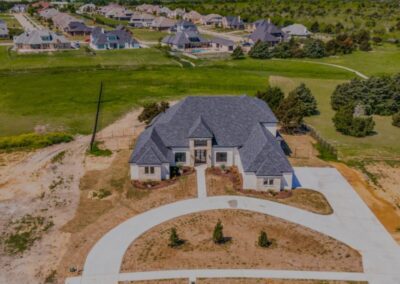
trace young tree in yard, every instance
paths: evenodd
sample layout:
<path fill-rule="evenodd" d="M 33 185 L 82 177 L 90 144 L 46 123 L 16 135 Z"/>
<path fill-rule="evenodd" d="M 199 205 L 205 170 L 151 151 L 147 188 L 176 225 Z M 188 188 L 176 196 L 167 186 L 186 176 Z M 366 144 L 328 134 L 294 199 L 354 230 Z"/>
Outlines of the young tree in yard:
<path fill-rule="evenodd" d="M 177 247 L 181 245 L 182 244 L 182 240 L 180 239 L 178 235 L 175 227 L 174 227 L 170 229 L 169 246 L 172 247 Z"/>
<path fill-rule="evenodd" d="M 148 103 L 144 105 L 142 113 L 139 115 L 138 119 L 140 122 L 144 122 L 148 124 L 159 114 L 166 111 L 169 107 L 169 103 L 163 101 L 159 103 L 154 102 L 152 103 Z"/>
<path fill-rule="evenodd" d="M 220 244 L 224 243 L 225 239 L 223 233 L 223 226 L 220 220 L 219 219 L 214 229 L 213 234 L 213 239 L 214 243 L 219 244 Z"/>
<path fill-rule="evenodd" d="M 237 46 L 234 50 L 231 56 L 234 59 L 244 59 L 245 57 L 244 53 L 241 47 L 239 46 Z"/>
<path fill-rule="evenodd" d="M 397 126 L 395 127 L 400 127 L 400 112 L 397 113 L 392 116 L 392 125 Z"/>
<path fill-rule="evenodd" d="M 288 133 L 291 133 L 302 126 L 304 116 L 303 105 L 297 99 L 293 94 L 292 94 L 285 98 L 282 102 L 278 108 L 276 114 L 281 124 L 283 130 Z"/>
<path fill-rule="evenodd" d="M 258 245 L 261 247 L 265 248 L 270 246 L 271 245 L 271 241 L 269 240 L 265 231 L 261 231 L 258 239 Z"/>
<path fill-rule="evenodd" d="M 270 48 L 268 44 L 264 42 L 259 41 L 250 49 L 249 54 L 250 57 L 260 59 L 268 59 L 272 57 L 272 55 L 270 51 Z"/>
<path fill-rule="evenodd" d="M 268 86 L 266 90 L 263 92 L 258 91 L 256 94 L 256 97 L 266 102 L 269 106 L 273 112 L 276 112 L 279 106 L 282 102 L 284 99 L 284 94 L 282 90 L 278 87 L 274 87 Z"/>
<path fill-rule="evenodd" d="M 291 95 L 295 97 L 298 102 L 303 105 L 303 115 L 305 116 L 309 116 L 313 115 L 318 114 L 317 106 L 317 102 L 315 98 L 312 94 L 310 89 L 306 87 L 307 86 L 303 83 L 302 83 L 292 91 L 290 92 L 289 96 Z"/>

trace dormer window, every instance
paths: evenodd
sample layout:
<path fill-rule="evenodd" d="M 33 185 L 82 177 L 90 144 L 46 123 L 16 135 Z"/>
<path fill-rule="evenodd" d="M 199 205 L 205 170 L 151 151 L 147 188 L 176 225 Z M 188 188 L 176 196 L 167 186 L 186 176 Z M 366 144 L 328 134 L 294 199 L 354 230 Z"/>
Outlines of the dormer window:
<path fill-rule="evenodd" d="M 203 147 L 207 146 L 207 140 L 194 140 L 194 146 L 197 147 Z"/>

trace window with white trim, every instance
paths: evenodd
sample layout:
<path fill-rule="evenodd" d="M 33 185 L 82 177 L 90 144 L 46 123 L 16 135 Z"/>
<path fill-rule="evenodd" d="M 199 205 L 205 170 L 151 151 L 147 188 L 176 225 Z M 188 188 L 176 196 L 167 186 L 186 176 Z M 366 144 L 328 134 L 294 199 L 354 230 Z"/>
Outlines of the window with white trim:
<path fill-rule="evenodd" d="M 154 174 L 155 172 L 155 168 L 152 166 L 146 166 L 145 169 L 145 174 Z"/>
<path fill-rule="evenodd" d="M 263 183 L 265 187 L 266 186 L 273 186 L 274 184 L 274 179 L 272 178 L 265 178 Z"/>
<path fill-rule="evenodd" d="M 223 162 L 227 162 L 227 152 L 216 152 L 216 162 L 218 163 Z"/>

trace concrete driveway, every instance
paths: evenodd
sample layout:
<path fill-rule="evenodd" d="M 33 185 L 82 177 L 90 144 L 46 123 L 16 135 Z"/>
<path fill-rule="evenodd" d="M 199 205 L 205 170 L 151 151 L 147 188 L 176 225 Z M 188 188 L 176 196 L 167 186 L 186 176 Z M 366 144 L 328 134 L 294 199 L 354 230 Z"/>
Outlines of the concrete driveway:
<path fill-rule="evenodd" d="M 224 270 L 224 273 L 218 273 L 218 270 L 192 270 L 189 274 L 184 271 L 175 271 L 174 278 L 187 278 L 188 274 L 193 279 L 202 275 L 207 271 L 211 275 L 223 277 L 256 277 L 260 273 L 275 278 L 291 278 L 312 279 L 318 275 L 318 279 L 367 280 L 371 283 L 400 284 L 400 248 L 369 209 L 337 170 L 332 168 L 295 168 L 298 186 L 319 191 L 327 197 L 334 211 L 332 215 L 319 215 L 296 208 L 278 203 L 259 199 L 235 196 L 204 197 L 176 202 L 156 208 L 134 217 L 124 222 L 109 232 L 93 247 L 86 260 L 82 277 L 78 277 L 67 279 L 67 283 L 93 284 L 91 283 L 116 284 L 120 280 L 140 280 L 140 275 L 149 279 L 159 279 L 161 271 L 142 273 L 119 273 L 125 252 L 131 243 L 142 234 L 156 225 L 183 215 L 209 210 L 220 209 L 242 209 L 261 213 L 285 219 L 330 236 L 343 242 L 358 250 L 362 254 L 364 273 L 350 273 L 330 272 L 326 274 L 320 273 L 300 271 L 248 270 Z"/>

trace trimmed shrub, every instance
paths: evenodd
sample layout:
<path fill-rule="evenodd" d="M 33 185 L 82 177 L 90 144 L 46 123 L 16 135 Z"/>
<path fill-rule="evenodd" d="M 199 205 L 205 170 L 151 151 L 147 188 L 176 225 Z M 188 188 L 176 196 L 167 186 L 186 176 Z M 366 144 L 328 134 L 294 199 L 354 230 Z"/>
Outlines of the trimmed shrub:
<path fill-rule="evenodd" d="M 395 127 L 400 127 L 400 112 L 397 113 L 392 116 L 392 125 L 397 126 Z"/>
<path fill-rule="evenodd" d="M 225 242 L 225 240 L 223 232 L 223 226 L 220 220 L 219 219 L 214 229 L 213 234 L 213 239 L 214 243 L 219 244 L 221 244 Z"/>
<path fill-rule="evenodd" d="M 258 239 L 258 244 L 259 246 L 264 248 L 268 247 L 273 243 L 268 239 L 267 234 L 265 231 L 261 231 Z"/>

